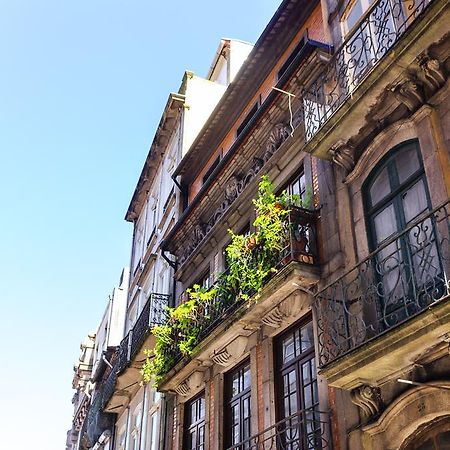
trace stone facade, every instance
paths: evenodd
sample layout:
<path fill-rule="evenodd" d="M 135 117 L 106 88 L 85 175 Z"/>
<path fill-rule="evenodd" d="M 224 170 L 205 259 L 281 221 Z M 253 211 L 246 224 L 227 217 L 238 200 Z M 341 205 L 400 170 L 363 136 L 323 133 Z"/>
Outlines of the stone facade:
<path fill-rule="evenodd" d="M 449 292 L 450 256 L 450 83 L 450 4 L 448 0 L 321 0 L 287 0 L 282 4 L 232 82 L 223 89 L 212 114 L 204 114 L 202 126 L 189 131 L 190 145 L 178 146 L 185 127 L 186 90 L 193 76 L 187 73 L 179 93 L 171 95 L 126 216 L 135 226 L 125 336 L 104 376 L 112 387 L 102 410 L 116 414 L 114 450 L 193 449 L 215 450 L 284 448 L 295 449 L 380 450 L 444 449 L 450 440 L 450 311 Z M 219 295 L 191 323 L 200 329 L 200 337 L 190 356 L 182 356 L 174 344 L 173 363 L 157 385 L 161 395 L 139 384 L 145 350 L 154 348 L 155 340 L 142 298 L 147 293 L 171 294 L 167 303 L 175 306 L 186 300 L 186 290 L 196 284 L 211 287 L 228 266 L 223 249 L 230 243 L 229 228 L 236 233 L 251 231 L 255 215 L 251 200 L 257 196 L 258 184 L 262 174 L 268 174 L 276 189 L 311 197 L 306 208 L 292 208 L 286 249 L 261 291 L 248 300 L 221 304 Z M 223 41 L 209 73 L 209 83 L 226 80 L 223 59 L 231 58 L 231 44 Z M 157 221 L 148 226 L 154 199 L 169 196 Z"/>

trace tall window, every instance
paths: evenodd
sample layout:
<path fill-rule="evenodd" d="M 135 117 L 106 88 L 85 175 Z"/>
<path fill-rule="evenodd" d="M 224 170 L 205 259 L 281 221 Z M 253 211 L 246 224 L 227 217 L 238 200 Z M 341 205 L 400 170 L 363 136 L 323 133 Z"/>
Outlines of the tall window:
<path fill-rule="evenodd" d="M 251 436 L 251 389 L 250 364 L 248 361 L 226 375 L 225 386 L 225 427 L 224 432 L 226 448 L 240 444 Z M 243 450 L 249 448 L 250 444 L 244 444 L 239 448 Z"/>
<path fill-rule="evenodd" d="M 375 272 L 380 287 L 377 291 L 381 298 L 381 307 L 384 326 L 389 326 L 415 312 L 417 295 L 409 295 L 411 290 L 418 291 L 428 282 L 437 276 L 441 270 L 434 236 L 433 225 L 429 219 L 418 230 L 416 226 L 408 233 L 395 237 L 419 216 L 430 208 L 428 190 L 419 148 L 417 141 L 409 141 L 396 149 L 377 167 L 365 185 L 366 211 L 371 251 L 383 246 L 377 255 Z"/>
<path fill-rule="evenodd" d="M 290 195 L 298 195 L 301 201 L 306 201 L 307 197 L 306 177 L 303 168 L 300 173 L 287 185 L 287 190 Z"/>
<path fill-rule="evenodd" d="M 278 386 L 278 397 L 277 408 L 279 420 L 286 420 L 280 428 L 283 432 L 281 436 L 285 448 L 291 450 L 320 448 L 321 437 L 320 419 L 318 409 L 319 405 L 317 384 L 316 365 L 312 322 L 308 321 L 291 329 L 280 337 L 276 346 L 278 359 L 277 364 L 280 375 Z"/>
<path fill-rule="evenodd" d="M 205 398 L 203 394 L 186 403 L 185 408 L 185 442 L 187 450 L 205 450 Z"/>

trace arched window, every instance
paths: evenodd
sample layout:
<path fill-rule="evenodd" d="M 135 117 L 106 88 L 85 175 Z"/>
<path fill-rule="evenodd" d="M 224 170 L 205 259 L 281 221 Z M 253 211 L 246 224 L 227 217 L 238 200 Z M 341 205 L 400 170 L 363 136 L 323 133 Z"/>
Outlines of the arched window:
<path fill-rule="evenodd" d="M 422 431 L 417 434 L 412 438 L 409 439 L 410 442 L 407 446 L 405 450 L 450 450 L 450 421 L 448 417 L 434 424 L 428 424 L 424 426 Z"/>
<path fill-rule="evenodd" d="M 431 207 L 427 185 L 418 142 L 414 140 L 402 144 L 393 149 L 370 174 L 364 186 L 365 205 L 370 251 L 377 251 L 374 266 L 374 272 L 377 279 L 375 284 L 376 292 L 380 298 L 381 328 L 387 328 L 414 314 L 424 306 L 420 303 L 426 300 L 426 296 L 419 293 L 440 273 L 440 264 L 436 247 L 432 223 L 428 218 L 422 226 L 413 228 L 408 232 L 402 232 Z"/>

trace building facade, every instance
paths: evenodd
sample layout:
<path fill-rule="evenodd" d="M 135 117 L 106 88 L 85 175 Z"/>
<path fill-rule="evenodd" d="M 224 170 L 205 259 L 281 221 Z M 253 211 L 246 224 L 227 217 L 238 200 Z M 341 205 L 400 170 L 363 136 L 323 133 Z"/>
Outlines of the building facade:
<path fill-rule="evenodd" d="M 284 0 L 252 49 L 243 42 L 222 40 L 206 81 L 186 72 L 180 91 L 170 97 L 125 218 L 135 224 L 125 334 L 106 374 L 103 413 L 115 414 L 114 449 L 220 450 L 245 449 L 425 450 L 450 448 L 450 304 L 449 300 L 450 86 L 450 2 L 446 0 Z M 269 178 L 272 188 L 264 207 L 283 221 L 273 252 L 268 252 L 269 239 L 261 207 L 251 200 L 262 197 L 261 176 Z M 242 242 L 243 264 L 237 269 L 229 245 Z M 143 364 L 148 364 L 156 382 L 141 386 Z M 257 288 L 243 290 L 250 276 L 260 276 Z M 197 97 L 211 102 L 195 109 Z M 289 193 L 290 204 L 279 203 Z"/>

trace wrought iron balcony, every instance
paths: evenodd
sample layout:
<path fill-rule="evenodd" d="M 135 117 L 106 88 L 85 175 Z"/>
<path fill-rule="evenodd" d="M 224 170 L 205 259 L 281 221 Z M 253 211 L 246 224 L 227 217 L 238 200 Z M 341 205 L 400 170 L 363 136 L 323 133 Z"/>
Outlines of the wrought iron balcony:
<path fill-rule="evenodd" d="M 228 450 L 266 450 L 270 449 L 283 450 L 328 450 L 332 449 L 330 418 L 328 412 L 322 412 L 315 409 L 305 409 L 294 414 L 278 422 L 260 433 L 249 438 L 227 449 Z"/>
<path fill-rule="evenodd" d="M 319 263 L 317 247 L 317 233 L 318 211 L 291 206 L 286 223 L 286 232 L 287 238 L 285 247 L 277 254 L 273 258 L 274 265 L 277 269 L 281 269 L 292 261 L 308 266 L 315 266 Z M 235 286 L 232 290 L 223 287 L 220 279 L 210 289 L 216 289 L 215 295 L 203 303 L 202 310 L 198 310 L 192 320 L 192 328 L 198 331 L 198 342 L 202 341 L 214 329 L 237 310 L 243 303 L 242 294 L 251 297 L 256 292 L 242 292 L 239 286 Z M 181 336 L 180 332 L 174 327 L 172 337 L 174 344 L 166 355 L 166 359 L 172 362 L 172 368 L 182 357 L 177 345 Z M 259 244 L 255 244 L 252 257 L 257 259 L 258 255 Z M 186 292 L 179 297 L 183 301 L 187 300 L 188 296 Z"/>
<path fill-rule="evenodd" d="M 355 90 L 372 70 L 387 54 L 396 43 L 433 0 L 378 0 L 373 3 L 355 29 L 350 33 L 341 46 L 334 54 L 323 73 L 302 93 L 303 103 L 301 110 L 305 128 L 305 140 L 309 142 L 323 125 Z"/>
<path fill-rule="evenodd" d="M 151 293 L 133 328 L 129 332 L 122 340 L 119 347 L 119 351 L 118 372 L 123 371 L 127 366 L 140 351 L 145 340 L 149 334 L 152 327 L 156 325 L 160 325 L 164 323 L 166 317 L 165 313 L 169 303 L 170 295 L 155 293 Z"/>
<path fill-rule="evenodd" d="M 314 305 L 317 317 L 319 344 L 319 365 L 323 367 L 369 341 L 406 322 L 450 295 L 450 222 L 449 218 L 450 200 L 417 219 L 400 233 L 390 238 L 364 260 L 318 293 Z"/>
<path fill-rule="evenodd" d="M 106 406 L 112 397 L 114 393 L 118 374 L 118 359 L 113 364 L 113 366 L 104 384 L 103 390 L 102 401 L 102 409 Z"/>
<path fill-rule="evenodd" d="M 169 303 L 170 295 L 156 293 L 152 293 L 149 297 L 134 326 L 123 339 L 120 344 L 117 351 L 117 358 L 105 383 L 103 398 L 103 407 L 107 404 L 114 393 L 116 383 L 118 376 L 130 363 L 140 351 L 153 326 L 162 324 L 166 319 L 166 310 Z"/>

